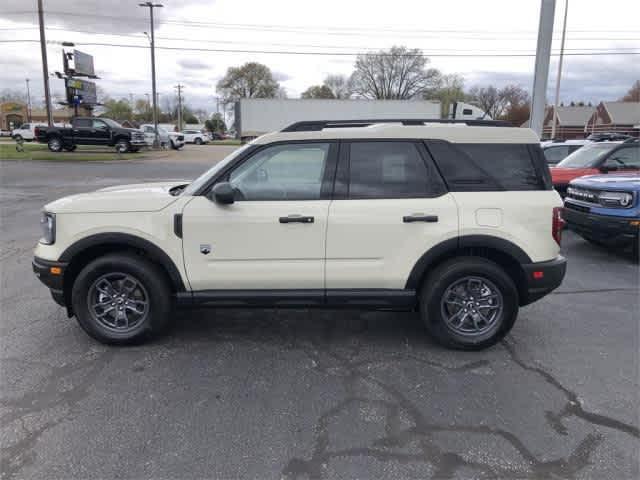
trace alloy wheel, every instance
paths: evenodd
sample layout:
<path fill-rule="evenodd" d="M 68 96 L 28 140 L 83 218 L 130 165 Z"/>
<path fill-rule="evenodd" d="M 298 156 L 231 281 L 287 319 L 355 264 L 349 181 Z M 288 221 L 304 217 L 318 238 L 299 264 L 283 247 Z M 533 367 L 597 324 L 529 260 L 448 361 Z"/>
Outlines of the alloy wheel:
<path fill-rule="evenodd" d="M 478 276 L 467 276 L 453 282 L 446 290 L 441 301 L 441 313 L 448 328 L 459 335 L 468 336 L 476 336 L 484 334 L 495 326 L 499 321 L 504 309 L 504 301 L 501 291 L 488 279 Z"/>

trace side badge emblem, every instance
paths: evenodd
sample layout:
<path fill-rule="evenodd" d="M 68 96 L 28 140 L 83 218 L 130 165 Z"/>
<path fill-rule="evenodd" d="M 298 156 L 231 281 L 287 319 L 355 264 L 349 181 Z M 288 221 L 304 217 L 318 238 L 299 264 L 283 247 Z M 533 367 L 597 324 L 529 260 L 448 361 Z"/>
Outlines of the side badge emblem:
<path fill-rule="evenodd" d="M 211 251 L 211 245 L 209 244 L 201 244 L 200 247 L 200 252 L 205 255 L 209 254 Z"/>

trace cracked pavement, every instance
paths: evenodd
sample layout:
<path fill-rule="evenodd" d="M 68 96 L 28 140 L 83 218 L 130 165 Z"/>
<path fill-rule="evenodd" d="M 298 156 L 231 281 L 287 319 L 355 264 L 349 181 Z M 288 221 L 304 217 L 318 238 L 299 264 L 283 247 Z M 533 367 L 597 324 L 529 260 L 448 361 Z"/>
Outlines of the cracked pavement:
<path fill-rule="evenodd" d="M 499 345 L 485 352 L 450 352 L 431 343 L 414 313 L 296 310 L 195 310 L 176 313 L 174 330 L 154 343 L 125 348 L 109 348 L 90 340 L 52 299 L 31 271 L 32 249 L 39 233 L 39 211 L 43 204 L 64 195 L 115 184 L 194 177 L 231 149 L 219 147 L 188 147 L 167 159 L 85 164 L 33 162 L 1 162 L 0 194 L 2 248 L 0 252 L 0 437 L 2 478 L 273 478 L 277 479 L 384 478 L 471 478 L 630 479 L 639 477 L 639 269 L 629 258 L 594 248 L 568 231 L 562 248 L 569 259 L 568 276 L 558 292 L 522 310 L 511 334 Z"/>

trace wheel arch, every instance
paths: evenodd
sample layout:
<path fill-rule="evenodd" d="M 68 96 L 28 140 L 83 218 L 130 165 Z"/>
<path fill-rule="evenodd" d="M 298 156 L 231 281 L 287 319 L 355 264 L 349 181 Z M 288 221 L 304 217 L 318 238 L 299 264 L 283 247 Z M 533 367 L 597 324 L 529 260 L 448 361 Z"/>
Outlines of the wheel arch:
<path fill-rule="evenodd" d="M 527 253 L 514 243 L 504 239 L 488 235 L 468 235 L 446 240 L 436 245 L 423 254 L 414 265 L 407 279 L 405 289 L 417 290 L 424 280 L 427 274 L 443 262 L 455 257 L 466 256 L 476 256 L 489 259 L 501 266 L 512 279 L 518 291 L 520 305 L 527 297 L 525 272 L 521 265 L 533 262 Z"/>
<path fill-rule="evenodd" d="M 185 285 L 180 272 L 171 258 L 159 247 L 150 241 L 134 235 L 123 233 L 101 233 L 86 237 L 67 247 L 59 257 L 59 261 L 67 263 L 64 274 L 63 281 L 64 297 L 67 308 L 70 312 L 71 306 L 71 290 L 76 277 L 87 264 L 95 259 L 108 253 L 121 252 L 132 252 L 143 256 L 160 267 L 165 274 L 173 293 L 186 291 Z"/>

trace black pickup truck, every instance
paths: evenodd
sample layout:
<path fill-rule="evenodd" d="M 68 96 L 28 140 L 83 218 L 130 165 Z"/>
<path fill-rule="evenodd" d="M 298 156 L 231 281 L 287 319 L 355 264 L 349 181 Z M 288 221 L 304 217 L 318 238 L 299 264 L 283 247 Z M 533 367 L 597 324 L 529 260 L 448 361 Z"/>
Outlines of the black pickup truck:
<path fill-rule="evenodd" d="M 75 150 L 77 145 L 98 145 L 115 147 L 116 151 L 120 153 L 135 152 L 146 145 L 144 133 L 139 130 L 123 127 L 112 119 L 87 117 L 75 117 L 72 121 L 72 127 L 36 127 L 35 136 L 40 143 L 47 143 L 49 149 L 53 152 L 59 152 L 63 150 L 71 151 Z"/>

